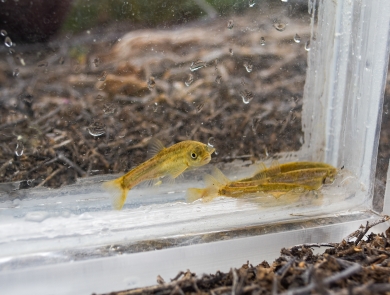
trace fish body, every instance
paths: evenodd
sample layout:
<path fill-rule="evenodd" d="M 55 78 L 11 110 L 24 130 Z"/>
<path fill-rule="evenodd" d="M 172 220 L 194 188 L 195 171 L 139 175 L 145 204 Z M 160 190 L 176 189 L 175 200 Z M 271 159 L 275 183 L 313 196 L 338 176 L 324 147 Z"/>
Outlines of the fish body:
<path fill-rule="evenodd" d="M 337 173 L 337 169 L 334 167 L 328 164 L 320 162 L 292 162 L 280 164 L 276 161 L 274 161 L 271 166 L 272 167 L 267 168 L 263 163 L 260 164 L 259 171 L 255 173 L 252 177 L 244 179 L 240 181 L 248 181 L 257 179 L 261 179 L 291 172 L 296 171 L 300 171 L 295 175 L 302 175 L 305 170 L 305 174 L 310 176 L 310 172 L 321 170 L 319 169 L 324 169 L 328 171 L 328 177 L 334 177 Z"/>
<path fill-rule="evenodd" d="M 252 177 L 243 179 L 236 181 L 232 181 L 225 176 L 219 169 L 215 168 L 211 175 L 205 175 L 206 188 L 202 189 L 191 189 L 187 190 L 187 200 L 190 202 L 199 199 L 209 201 L 216 197 L 221 196 L 240 198 L 244 196 L 263 195 L 271 196 L 278 198 L 283 195 L 289 198 L 294 195 L 298 196 L 304 192 L 317 190 L 324 184 L 327 179 L 333 181 L 337 173 L 337 169 L 330 165 L 324 163 L 312 162 L 293 162 L 280 165 L 274 162 L 269 169 L 263 163 L 260 170 Z"/>
<path fill-rule="evenodd" d="M 254 177 L 232 182 L 231 186 L 237 187 L 244 186 L 251 186 L 258 185 L 264 183 L 291 183 L 305 185 L 311 187 L 311 189 L 318 189 L 326 180 L 333 181 L 335 176 L 337 173 L 337 169 L 333 167 L 331 168 L 309 168 L 284 172 L 280 172 L 271 177 L 261 178 Z"/>
<path fill-rule="evenodd" d="M 205 144 L 194 141 L 183 141 L 166 148 L 163 145 L 158 139 L 151 139 L 149 151 L 152 157 L 148 160 L 128 172 L 124 175 L 114 180 L 104 183 L 103 187 L 111 193 L 113 207 L 118 210 L 122 208 L 125 202 L 129 190 L 140 183 L 149 180 L 156 180 L 165 177 L 174 179 L 183 173 L 186 169 L 198 167 L 202 166 L 210 162 L 211 156 L 215 149 Z"/>
<path fill-rule="evenodd" d="M 287 183 L 266 183 L 258 181 L 250 183 L 246 182 L 239 182 L 231 181 L 218 169 L 214 167 L 212 175 L 205 175 L 206 188 L 202 189 L 196 188 L 191 188 L 187 190 L 187 201 L 191 202 L 201 198 L 205 201 L 209 201 L 219 196 L 223 196 L 237 198 L 245 196 L 262 195 L 266 194 L 271 195 L 277 198 L 281 195 L 291 191 L 300 192 L 312 190 L 310 186 L 301 184 Z"/>

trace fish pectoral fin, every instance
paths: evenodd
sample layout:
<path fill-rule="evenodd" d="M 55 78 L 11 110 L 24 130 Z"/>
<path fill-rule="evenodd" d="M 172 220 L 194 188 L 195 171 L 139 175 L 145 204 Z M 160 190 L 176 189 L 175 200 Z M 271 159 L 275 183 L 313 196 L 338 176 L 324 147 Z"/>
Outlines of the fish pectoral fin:
<path fill-rule="evenodd" d="M 169 169 L 167 174 L 174 179 L 178 177 L 180 175 L 187 169 L 187 165 L 178 165 Z"/>
<path fill-rule="evenodd" d="M 212 171 L 212 175 L 217 181 L 223 185 L 226 185 L 232 181 L 224 175 L 221 170 L 215 167 L 214 167 Z"/>
<path fill-rule="evenodd" d="M 156 155 L 165 148 L 165 147 L 161 141 L 156 138 L 153 137 L 149 142 L 148 145 L 148 149 L 147 154 L 148 152 L 148 157 L 150 158 Z"/>
<path fill-rule="evenodd" d="M 212 188 L 219 189 L 222 185 L 214 176 L 207 174 L 205 175 L 204 176 L 204 180 L 206 188 Z"/>

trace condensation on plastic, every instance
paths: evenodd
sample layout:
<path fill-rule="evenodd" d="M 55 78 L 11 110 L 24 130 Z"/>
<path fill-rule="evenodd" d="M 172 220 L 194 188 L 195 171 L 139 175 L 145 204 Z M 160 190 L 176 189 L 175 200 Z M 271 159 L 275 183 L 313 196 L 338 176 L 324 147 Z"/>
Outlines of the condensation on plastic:
<path fill-rule="evenodd" d="M 377 150 L 379 125 L 388 46 L 390 15 L 390 4 L 387 0 L 367 1 L 319 1 L 318 6 L 310 0 L 313 8 L 318 7 L 318 23 L 314 25 L 304 98 L 303 127 L 305 134 L 305 146 L 291 158 L 282 157 L 281 162 L 289 160 L 322 160 L 344 169 L 334 184 L 324 187 L 322 203 L 284 204 L 274 207 L 257 206 L 250 202 L 224 198 L 208 203 L 185 203 L 184 192 L 187 187 L 202 186 L 189 180 L 176 184 L 174 188 L 140 189 L 130 192 L 126 206 L 123 211 L 112 211 L 108 197 L 101 189 L 98 177 L 58 190 L 34 190 L 13 192 L 9 198 L 2 198 L 0 205 L 0 284 L 4 293 L 21 294 L 28 288 L 29 292 L 44 294 L 104 292 L 152 284 L 159 273 L 166 279 L 187 268 L 197 272 L 213 272 L 244 263 L 249 259 L 256 263 L 265 258 L 272 260 L 282 247 L 305 242 L 337 242 L 366 220 L 376 217 L 365 212 L 372 208 L 372 187 Z M 239 238 L 218 242 L 214 240 L 233 237 L 225 233 L 260 225 L 276 226 L 278 232 L 247 238 Z M 118 248 L 136 245 L 141 242 L 147 243 L 149 252 L 120 255 Z M 156 240 L 173 244 L 174 248 L 157 251 L 150 251 Z M 232 165 L 229 170 L 239 171 L 232 178 L 250 174 L 251 170 Z M 327 220 L 327 225 L 309 223 L 320 219 Z M 291 231 L 293 224 L 299 224 L 302 228 Z M 70 253 L 84 255 L 79 261 Z M 6 190 L 12 189 L 13 184 L 1 186 Z M 214 239 L 208 240 L 206 236 L 212 234 Z M 112 248 L 114 255 L 106 255 Z M 150 272 L 151 265 L 157 267 Z M 358 220 L 345 222 L 350 218 Z"/>

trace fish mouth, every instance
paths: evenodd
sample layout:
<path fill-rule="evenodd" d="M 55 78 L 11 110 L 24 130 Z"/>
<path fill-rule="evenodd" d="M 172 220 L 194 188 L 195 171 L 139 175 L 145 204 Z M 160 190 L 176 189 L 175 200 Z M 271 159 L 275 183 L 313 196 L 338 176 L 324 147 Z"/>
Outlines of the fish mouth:
<path fill-rule="evenodd" d="M 210 162 L 211 160 L 211 155 L 209 155 L 205 156 L 202 160 L 202 163 L 206 164 Z"/>

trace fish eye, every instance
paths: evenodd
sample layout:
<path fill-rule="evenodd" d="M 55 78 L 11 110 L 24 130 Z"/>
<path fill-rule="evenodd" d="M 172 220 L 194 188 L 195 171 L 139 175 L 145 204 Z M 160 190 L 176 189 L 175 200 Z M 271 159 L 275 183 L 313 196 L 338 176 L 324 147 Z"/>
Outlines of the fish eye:
<path fill-rule="evenodd" d="M 197 154 L 194 152 L 191 153 L 191 158 L 194 159 L 196 159 L 197 158 Z"/>

